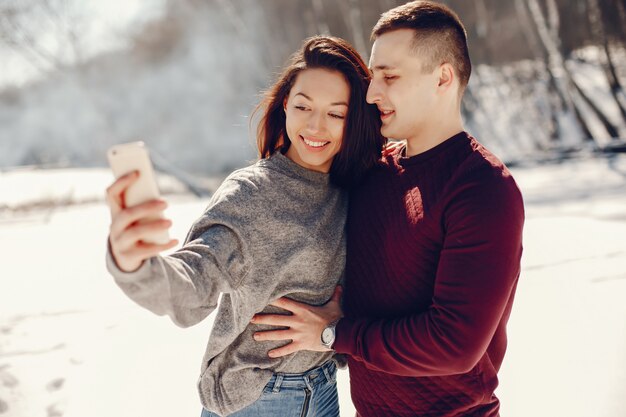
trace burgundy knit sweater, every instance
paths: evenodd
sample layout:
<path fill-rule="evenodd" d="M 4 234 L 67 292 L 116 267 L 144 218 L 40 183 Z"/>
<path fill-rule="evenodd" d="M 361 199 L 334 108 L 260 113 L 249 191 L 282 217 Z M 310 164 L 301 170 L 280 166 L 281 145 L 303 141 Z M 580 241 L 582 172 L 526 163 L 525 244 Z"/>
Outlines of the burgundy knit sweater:
<path fill-rule="evenodd" d="M 348 219 L 348 246 L 343 319 L 337 324 L 336 352 L 348 354 L 352 398 L 359 416 L 424 416 L 441 417 L 464 416 L 498 416 L 499 403 L 494 393 L 498 383 L 497 375 L 506 349 L 506 324 L 509 317 L 520 270 L 524 213 L 522 197 L 514 180 L 502 163 L 474 139 L 463 132 L 424 153 L 408 158 L 402 157 L 403 149 L 392 151 L 351 195 Z"/>

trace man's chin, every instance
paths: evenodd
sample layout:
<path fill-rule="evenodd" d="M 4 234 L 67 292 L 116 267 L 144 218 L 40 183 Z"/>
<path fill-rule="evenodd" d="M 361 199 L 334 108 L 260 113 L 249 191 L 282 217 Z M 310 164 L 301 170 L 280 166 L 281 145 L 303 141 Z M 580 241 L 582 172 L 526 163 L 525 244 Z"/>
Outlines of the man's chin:
<path fill-rule="evenodd" d="M 397 133 L 394 129 L 387 125 L 388 126 L 385 125 L 381 126 L 381 134 L 386 138 L 394 138 L 395 140 L 396 136 L 395 133 Z"/>

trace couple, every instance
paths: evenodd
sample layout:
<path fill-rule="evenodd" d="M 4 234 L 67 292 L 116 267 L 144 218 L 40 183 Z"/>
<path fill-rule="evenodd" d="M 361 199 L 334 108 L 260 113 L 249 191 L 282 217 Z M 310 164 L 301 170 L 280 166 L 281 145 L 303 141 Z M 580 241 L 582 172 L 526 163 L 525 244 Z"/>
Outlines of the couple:
<path fill-rule="evenodd" d="M 168 228 L 170 221 L 137 222 L 163 211 L 165 203 L 159 200 L 130 208 L 124 207 L 124 191 L 136 180 L 135 173 L 119 179 L 106 191 L 112 215 L 107 266 L 119 286 L 134 301 L 158 314 L 167 314 L 180 326 L 196 325 L 220 304 L 203 360 L 199 386 L 204 416 L 339 416 L 335 367 L 349 361 L 352 400 L 359 416 L 498 416 L 500 403 L 493 393 L 498 383 L 497 374 L 506 349 L 506 328 L 520 271 L 523 204 L 517 185 L 503 164 L 463 130 L 459 105 L 471 71 L 464 27 L 454 12 L 436 2 L 414 1 L 384 13 L 374 28 L 370 70 L 347 42 L 330 36 L 307 39 L 257 109 L 263 113 L 258 130 L 259 162 L 230 174 L 213 196 L 204 214 L 194 223 L 182 247 L 167 257 L 158 254 L 177 245 L 176 240 L 164 245 L 144 243 L 152 233 Z M 406 145 L 384 148 L 384 137 L 406 139 Z"/>

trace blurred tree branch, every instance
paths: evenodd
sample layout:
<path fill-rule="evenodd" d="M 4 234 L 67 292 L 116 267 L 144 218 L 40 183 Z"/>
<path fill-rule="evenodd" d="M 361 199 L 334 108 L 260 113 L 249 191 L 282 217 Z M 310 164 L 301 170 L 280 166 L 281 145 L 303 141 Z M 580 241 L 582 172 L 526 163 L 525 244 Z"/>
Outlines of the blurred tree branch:
<path fill-rule="evenodd" d="M 82 50 L 79 43 L 80 19 L 76 14 L 71 14 L 72 6 L 68 0 L 20 0 L 0 4 L 0 39 L 26 61 L 39 71 L 46 72 L 69 66 L 78 64 L 82 62 Z"/>
<path fill-rule="evenodd" d="M 623 119 L 626 121 L 626 98 L 624 95 L 624 90 L 617 74 L 616 67 L 613 61 L 611 50 L 608 37 L 604 28 L 603 16 L 599 0 L 586 0 L 589 8 L 588 20 L 591 27 L 591 31 L 596 41 L 601 47 L 602 52 L 601 63 L 609 85 L 611 93 Z M 617 133 L 611 137 L 617 138 Z"/>

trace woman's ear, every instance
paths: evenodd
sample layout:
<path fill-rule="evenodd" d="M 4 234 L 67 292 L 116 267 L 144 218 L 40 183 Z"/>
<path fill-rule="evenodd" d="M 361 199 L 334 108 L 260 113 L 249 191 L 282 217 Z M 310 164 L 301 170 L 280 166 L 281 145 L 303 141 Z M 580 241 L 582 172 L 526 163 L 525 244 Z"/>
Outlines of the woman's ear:
<path fill-rule="evenodd" d="M 288 101 L 288 97 L 285 97 L 283 101 L 283 110 L 286 112 L 287 105 Z"/>

